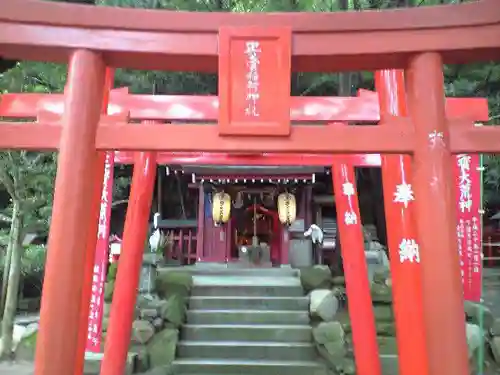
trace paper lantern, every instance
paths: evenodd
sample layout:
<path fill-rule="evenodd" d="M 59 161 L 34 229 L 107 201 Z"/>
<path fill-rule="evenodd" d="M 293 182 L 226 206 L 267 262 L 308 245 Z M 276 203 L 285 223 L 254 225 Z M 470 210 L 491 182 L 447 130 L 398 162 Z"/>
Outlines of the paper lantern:
<path fill-rule="evenodd" d="M 213 220 L 215 224 L 223 224 L 228 222 L 230 217 L 231 205 L 231 199 L 230 195 L 224 192 L 218 192 L 213 195 L 212 214 Z"/>
<path fill-rule="evenodd" d="M 283 193 L 278 196 L 277 201 L 279 219 L 281 223 L 287 225 L 291 225 L 295 221 L 296 217 L 296 200 L 294 195 L 289 193 Z"/>

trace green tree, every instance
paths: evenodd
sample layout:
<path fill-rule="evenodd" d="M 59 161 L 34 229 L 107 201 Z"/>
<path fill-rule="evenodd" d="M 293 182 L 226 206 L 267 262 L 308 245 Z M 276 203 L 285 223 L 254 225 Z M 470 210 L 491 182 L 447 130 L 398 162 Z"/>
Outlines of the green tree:
<path fill-rule="evenodd" d="M 26 234 L 48 230 L 49 221 L 52 204 L 52 193 L 56 167 L 55 154 L 23 151 L 8 151 L 0 154 L 0 183 L 10 195 L 10 203 L 3 216 L 4 220 L 10 221 L 10 232 L 5 262 L 4 284 L 7 290 L 2 295 L 3 310 L 2 329 L 2 345 L 0 349 L 0 357 L 5 358 L 10 356 L 12 344 L 12 334 L 15 316 L 18 303 L 19 287 L 22 266 L 23 250 L 23 241 Z"/>

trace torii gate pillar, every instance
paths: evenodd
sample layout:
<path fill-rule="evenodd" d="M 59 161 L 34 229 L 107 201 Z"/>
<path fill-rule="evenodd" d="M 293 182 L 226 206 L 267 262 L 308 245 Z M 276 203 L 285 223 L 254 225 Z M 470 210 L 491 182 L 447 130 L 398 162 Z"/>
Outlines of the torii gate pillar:
<path fill-rule="evenodd" d="M 421 265 L 423 297 L 423 310 L 430 375 L 468 375 L 468 353 L 465 333 L 463 297 L 458 252 L 456 248 L 456 221 L 454 199 L 452 187 L 452 159 L 449 132 L 445 115 L 445 98 L 443 84 L 442 59 L 438 53 L 424 53 L 412 58 L 407 74 L 408 100 L 409 111 L 415 130 L 415 148 L 413 162 L 413 178 L 415 197 L 416 224 Z"/>
<path fill-rule="evenodd" d="M 104 88 L 105 65 L 100 54 L 86 50 L 78 50 L 71 55 L 60 146 L 51 225 L 50 230 L 41 309 L 40 330 L 37 341 L 35 375 L 73 374 L 77 358 L 84 273 L 87 234 L 91 227 L 91 211 L 94 179 L 88 177 L 94 175 L 95 162 L 97 155 L 95 143 L 97 127 L 99 122 Z"/>

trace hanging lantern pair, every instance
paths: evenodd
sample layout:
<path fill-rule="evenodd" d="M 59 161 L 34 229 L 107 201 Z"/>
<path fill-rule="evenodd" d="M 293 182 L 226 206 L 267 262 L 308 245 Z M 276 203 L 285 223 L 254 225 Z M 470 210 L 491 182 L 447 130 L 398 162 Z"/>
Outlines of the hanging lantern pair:
<path fill-rule="evenodd" d="M 231 199 L 230 195 L 224 192 L 218 192 L 213 195 L 212 200 L 212 217 L 215 224 L 218 225 L 224 224 L 228 222 L 230 218 L 231 208 Z"/>
<path fill-rule="evenodd" d="M 285 225 L 291 225 L 295 221 L 296 217 L 296 200 L 294 195 L 290 193 L 286 192 L 279 195 L 277 199 L 278 216 L 281 223 Z"/>

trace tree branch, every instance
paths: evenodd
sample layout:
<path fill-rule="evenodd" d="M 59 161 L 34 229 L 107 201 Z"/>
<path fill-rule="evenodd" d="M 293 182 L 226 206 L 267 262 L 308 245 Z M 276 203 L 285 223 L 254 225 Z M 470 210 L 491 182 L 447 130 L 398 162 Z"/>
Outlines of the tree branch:
<path fill-rule="evenodd" d="M 13 199 L 17 199 L 16 191 L 15 190 L 14 183 L 11 178 L 6 172 L 4 168 L 0 167 L 0 182 L 5 188 L 7 192 L 11 197 Z"/>
<path fill-rule="evenodd" d="M 128 199 L 123 199 L 125 200 L 120 200 L 113 202 L 112 203 L 111 207 L 113 208 L 119 205 L 128 203 Z"/>

